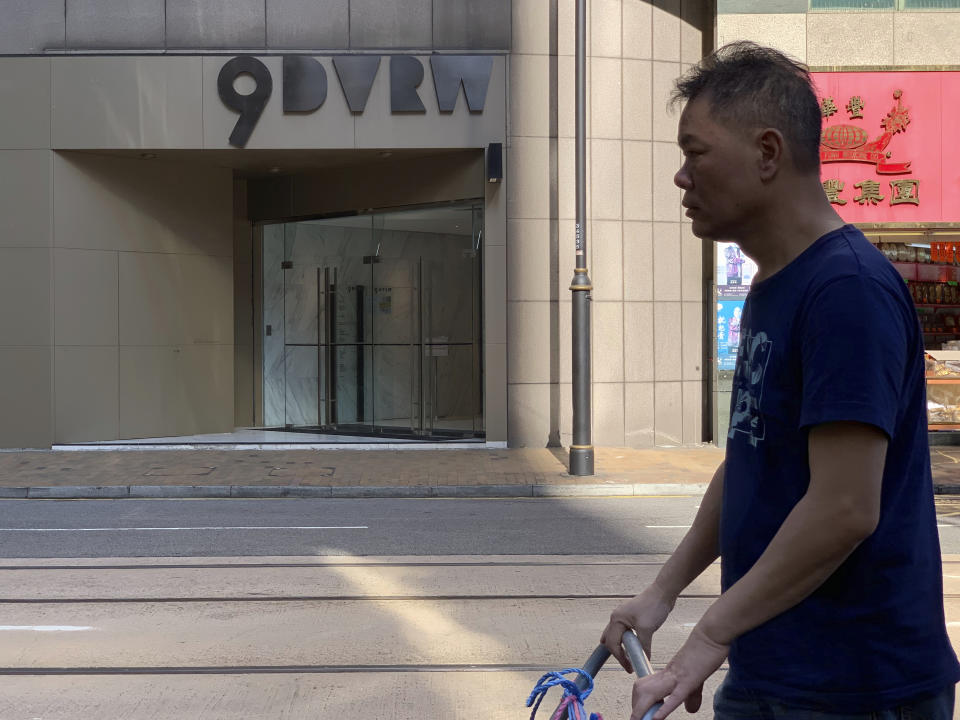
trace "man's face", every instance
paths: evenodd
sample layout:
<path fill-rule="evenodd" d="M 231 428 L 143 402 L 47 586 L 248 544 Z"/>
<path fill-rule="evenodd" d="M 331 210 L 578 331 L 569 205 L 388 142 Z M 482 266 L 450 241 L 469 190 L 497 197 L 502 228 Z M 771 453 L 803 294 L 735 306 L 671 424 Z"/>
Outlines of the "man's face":
<path fill-rule="evenodd" d="M 681 116 L 678 131 L 678 143 L 684 155 L 684 163 L 674 177 L 674 183 L 684 191 L 682 203 L 693 223 L 692 231 L 696 236 L 717 241 L 738 240 L 745 225 L 753 215 L 753 210 L 761 200 L 763 187 L 757 176 L 758 149 L 750 139 L 752 134 L 743 131 L 722 120 L 716 120 L 708 98 L 701 96 L 687 104 Z"/>

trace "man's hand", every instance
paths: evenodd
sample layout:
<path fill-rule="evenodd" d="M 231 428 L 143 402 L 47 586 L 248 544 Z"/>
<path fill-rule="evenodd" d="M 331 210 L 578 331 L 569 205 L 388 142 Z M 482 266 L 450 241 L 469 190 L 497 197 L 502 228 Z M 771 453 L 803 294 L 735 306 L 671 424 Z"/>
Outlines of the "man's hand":
<path fill-rule="evenodd" d="M 618 606 L 611 614 L 610 620 L 601 637 L 601 641 L 627 672 L 632 673 L 633 668 L 621 644 L 621 639 L 625 630 L 634 629 L 648 657 L 651 652 L 652 635 L 664 623 L 674 606 L 675 598 L 668 597 L 656 585 L 652 585 L 640 594 Z"/>
<path fill-rule="evenodd" d="M 698 625 L 665 669 L 645 678 L 639 678 L 634 682 L 631 720 L 641 720 L 649 709 L 662 699 L 663 705 L 654 716 L 654 720 L 662 720 L 683 703 L 689 713 L 693 713 L 699 710 L 702 700 L 703 682 L 720 667 L 729 654 L 729 646 L 712 641 Z"/>

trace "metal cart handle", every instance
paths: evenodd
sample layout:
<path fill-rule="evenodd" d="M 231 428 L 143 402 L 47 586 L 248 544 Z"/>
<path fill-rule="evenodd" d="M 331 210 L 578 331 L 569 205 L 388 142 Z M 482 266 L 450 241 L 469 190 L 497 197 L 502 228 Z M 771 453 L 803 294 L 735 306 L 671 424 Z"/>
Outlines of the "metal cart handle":
<path fill-rule="evenodd" d="M 653 670 L 639 640 L 633 631 L 628 629 L 623 635 L 621 642 L 633 666 L 636 675 L 641 678 L 652 674 Z M 603 645 L 599 645 L 594 651 L 583 666 L 583 670 L 594 678 L 610 656 L 609 650 Z M 662 706 L 663 702 L 658 702 L 644 715 L 643 720 L 652 720 L 654 714 Z M 574 683 L 582 690 L 586 688 L 587 680 L 579 675 Z"/>

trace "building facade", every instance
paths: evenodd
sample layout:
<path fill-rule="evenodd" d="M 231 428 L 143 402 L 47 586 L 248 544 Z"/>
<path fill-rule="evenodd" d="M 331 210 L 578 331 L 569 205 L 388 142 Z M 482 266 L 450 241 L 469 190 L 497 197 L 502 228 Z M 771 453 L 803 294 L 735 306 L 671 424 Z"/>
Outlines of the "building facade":
<path fill-rule="evenodd" d="M 960 425 L 960 260 L 957 253 L 960 236 L 960 183 L 956 169 L 960 151 L 960 136 L 956 112 L 960 97 L 960 4 L 957 0 L 719 0 L 717 23 L 718 43 L 746 39 L 777 47 L 810 65 L 819 96 L 824 124 L 821 152 L 823 188 L 837 212 L 848 222 L 856 224 L 895 264 L 909 286 L 915 302 L 927 352 L 928 402 L 931 442 L 952 442 Z M 718 294 L 718 347 L 725 319 L 736 309 L 741 293 Z M 724 368 L 718 372 L 718 390 L 729 387 L 729 372 Z M 717 427 L 722 435 L 724 417 L 718 414 Z"/>
<path fill-rule="evenodd" d="M 513 446 L 568 445 L 571 433 L 570 285 L 574 264 L 574 0 L 50 0 L 5 2 L 0 40 L 0 448 L 28 448 L 230 432 L 237 428 L 328 430 L 366 436 L 477 440 Z M 668 100 L 672 81 L 713 47 L 715 9 L 694 0 L 590 0 L 588 47 L 588 265 L 593 285 L 593 437 L 595 445 L 641 447 L 709 442 L 716 400 L 711 359 L 713 249 L 691 235 L 672 178 L 681 161 Z"/>

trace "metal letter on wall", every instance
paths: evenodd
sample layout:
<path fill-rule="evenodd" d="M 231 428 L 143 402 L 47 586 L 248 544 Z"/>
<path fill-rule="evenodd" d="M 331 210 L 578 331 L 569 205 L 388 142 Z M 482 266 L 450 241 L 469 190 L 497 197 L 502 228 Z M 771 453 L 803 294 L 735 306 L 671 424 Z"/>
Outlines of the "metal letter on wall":
<path fill-rule="evenodd" d="M 326 71 L 319 61 L 309 56 L 297 55 L 285 55 L 282 60 L 283 82 L 283 112 L 313 112 L 323 105 L 327 97 L 328 83 Z"/>
<path fill-rule="evenodd" d="M 390 64 L 391 94 L 391 112 L 425 113 L 426 110 L 418 94 L 417 89 L 424 77 L 424 68 L 419 59 L 405 54 L 391 57 Z"/>
<path fill-rule="evenodd" d="M 493 56 L 445 56 L 435 55 L 430 58 L 439 109 L 443 112 L 453 112 L 459 95 L 459 90 L 462 83 L 470 112 L 483 112 L 486 96 L 493 65 Z"/>
<path fill-rule="evenodd" d="M 333 63 L 342 88 L 351 112 L 358 113 L 363 112 L 374 82 L 381 60 L 380 56 L 339 56 L 333 58 Z"/>
<path fill-rule="evenodd" d="M 246 145 L 267 103 L 272 91 L 272 78 L 268 69 L 260 60 L 250 56 L 240 56 L 232 59 L 223 66 L 218 77 L 218 93 L 225 106 L 241 114 L 229 138 L 229 144 L 241 148 Z M 256 82 L 256 87 L 253 92 L 247 95 L 240 94 L 234 87 L 235 80 L 242 74 L 251 74 Z"/>

